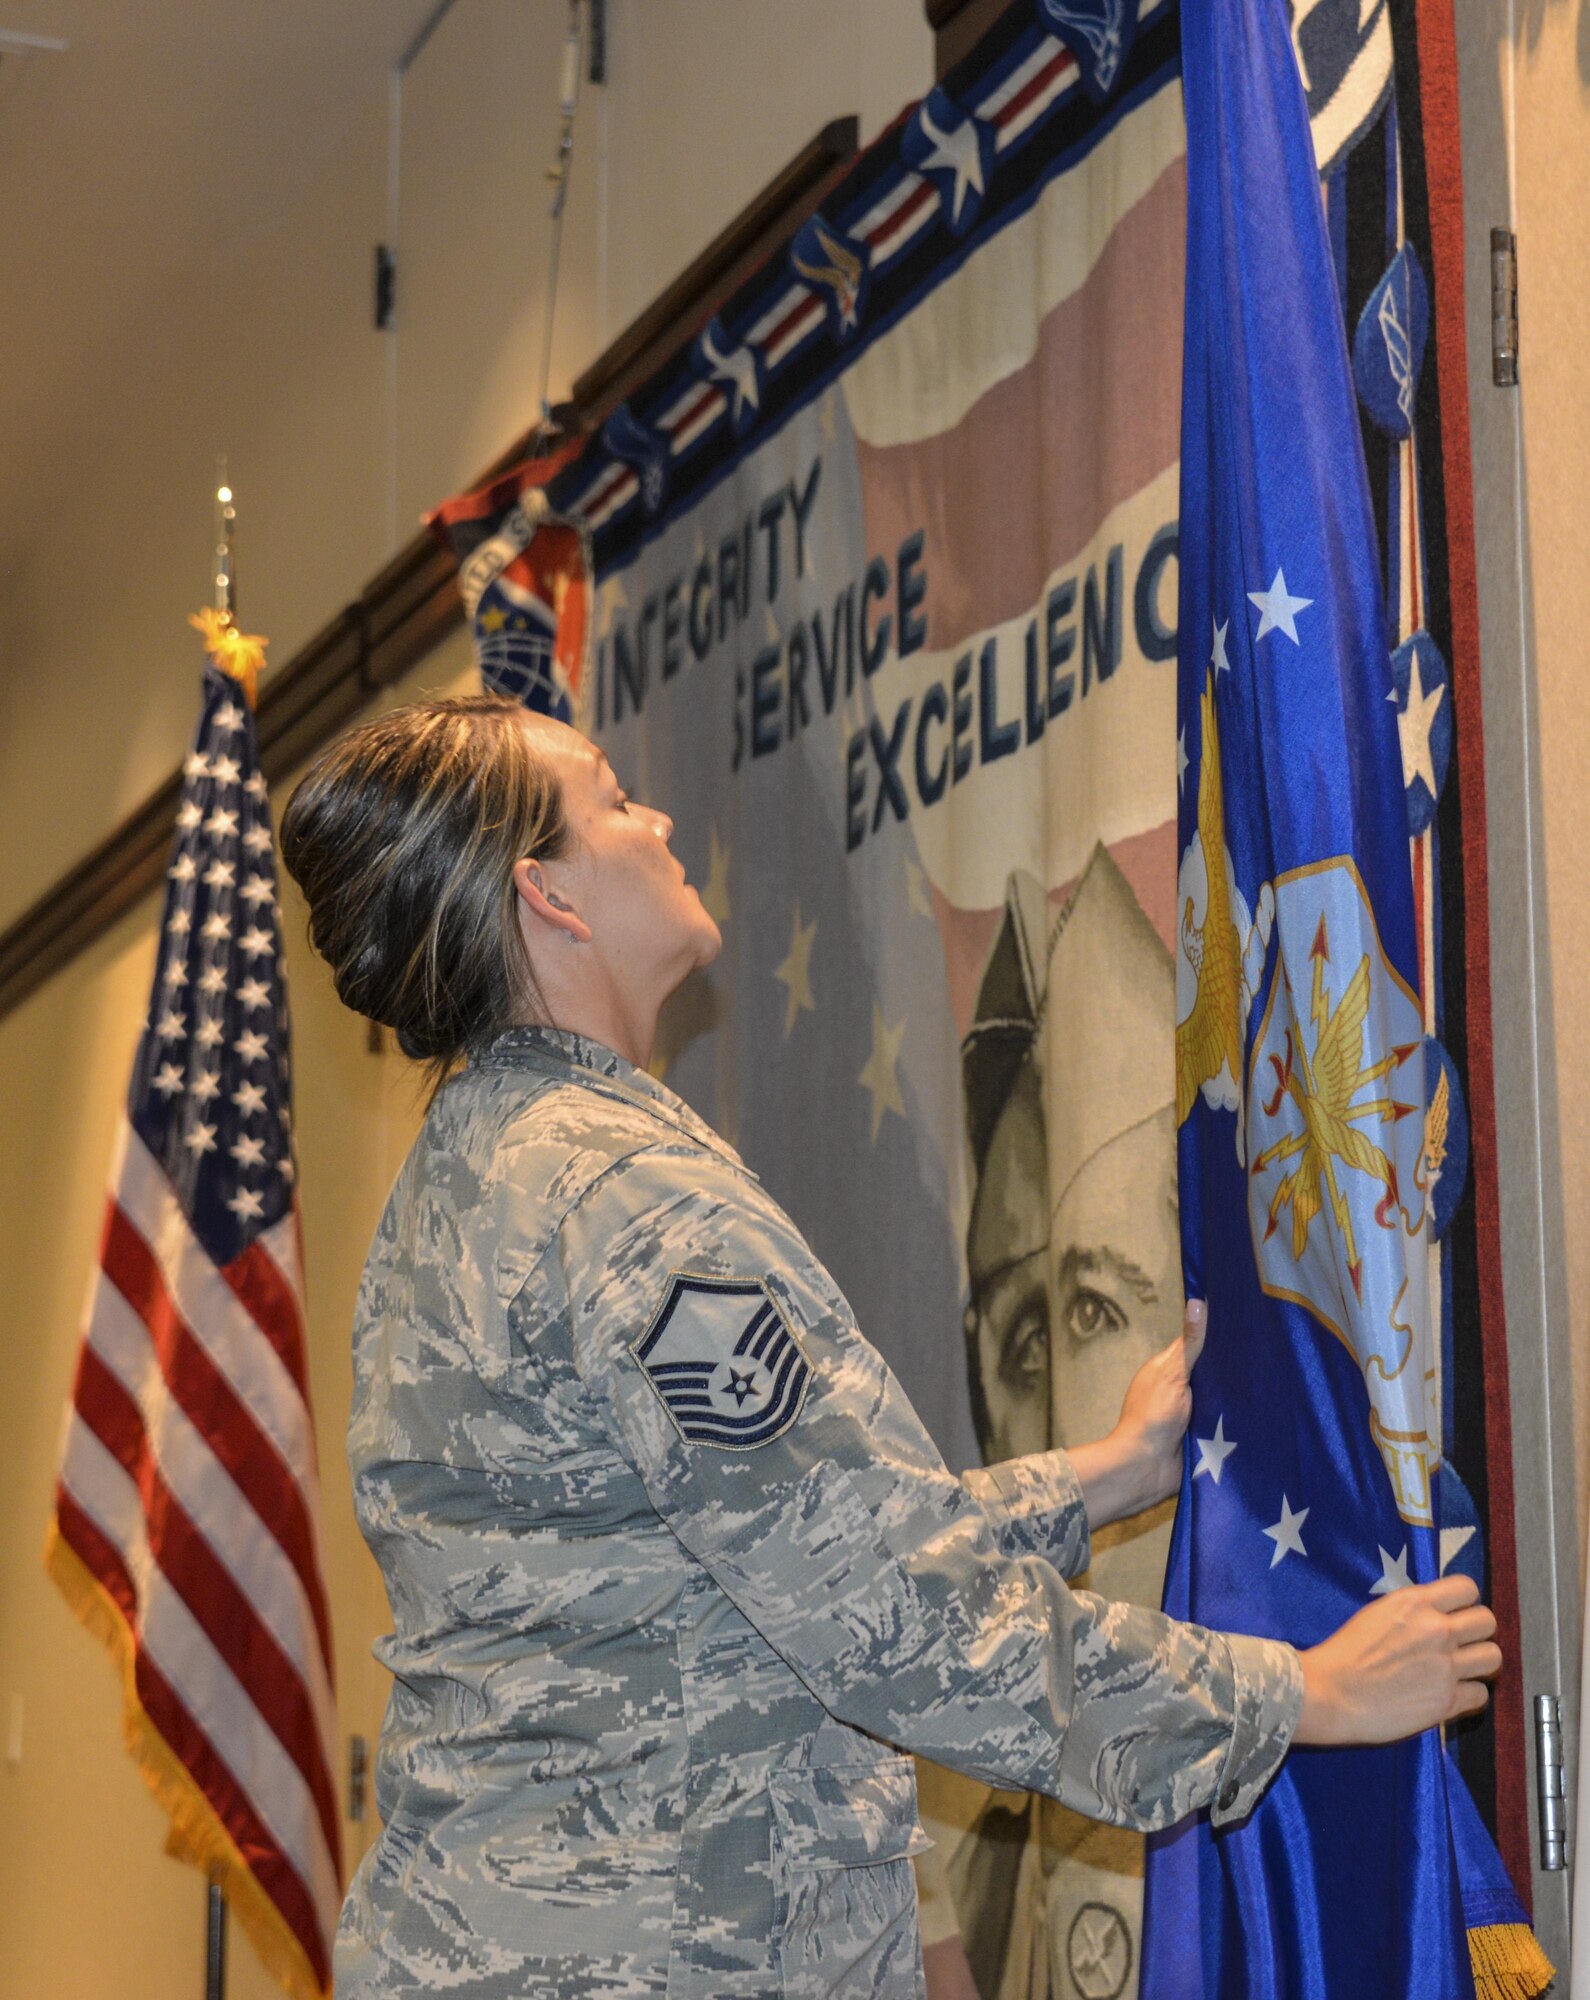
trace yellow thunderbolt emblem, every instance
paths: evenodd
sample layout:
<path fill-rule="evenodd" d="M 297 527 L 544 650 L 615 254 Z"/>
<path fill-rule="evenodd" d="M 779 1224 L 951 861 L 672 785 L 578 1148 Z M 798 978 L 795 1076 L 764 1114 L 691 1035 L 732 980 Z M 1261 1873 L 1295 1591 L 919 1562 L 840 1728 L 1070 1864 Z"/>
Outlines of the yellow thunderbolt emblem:
<path fill-rule="evenodd" d="M 817 222 L 814 226 L 815 237 L 827 260 L 827 264 L 816 264 L 802 257 L 798 251 L 792 251 L 792 263 L 799 274 L 812 282 L 833 289 L 843 323 L 848 326 L 855 326 L 860 285 L 864 267 L 861 258 Z"/>
<path fill-rule="evenodd" d="M 1275 1078 L 1275 1091 L 1263 1108 L 1266 1118 L 1275 1116 L 1284 1097 L 1290 1096 L 1302 1117 L 1303 1131 L 1283 1138 L 1259 1154 L 1252 1165 L 1255 1176 L 1279 1161 L 1298 1157 L 1298 1165 L 1282 1177 L 1271 1199 L 1265 1231 L 1266 1240 L 1277 1231 L 1282 1209 L 1292 1209 L 1292 1254 L 1302 1260 L 1310 1227 L 1327 1194 L 1344 1242 L 1348 1271 L 1357 1298 L 1362 1299 L 1362 1269 L 1348 1204 L 1336 1181 L 1336 1160 L 1371 1177 L 1385 1190 L 1374 1217 L 1383 1228 L 1391 1226 L 1390 1209 L 1401 1204 L 1396 1166 L 1356 1125 L 1365 1119 L 1399 1121 L 1415 1108 L 1384 1095 L 1356 1105 L 1351 1101 L 1362 1087 L 1386 1077 L 1413 1054 L 1417 1044 L 1397 1045 L 1375 1063 L 1362 1066 L 1361 1057 L 1370 999 L 1370 964 L 1365 955 L 1333 1011 L 1323 979 L 1330 956 L 1326 919 L 1322 914 L 1310 954 L 1313 972 L 1310 1018 L 1317 1035 L 1312 1065 L 1306 1049 L 1285 1030 L 1286 1054 L 1267 1057 Z"/>
<path fill-rule="evenodd" d="M 1420 1177 L 1416 1175 L 1421 1191 L 1433 1189 L 1441 1174 L 1447 1151 L 1450 1120 L 1450 1091 L 1447 1071 L 1443 1068 L 1440 1072 L 1435 1091 L 1427 1113 Z"/>
<path fill-rule="evenodd" d="M 1177 1123 L 1185 1121 L 1202 1086 L 1228 1068 L 1234 1083 L 1243 1075 L 1243 1036 L 1241 951 L 1231 908 L 1225 861 L 1224 823 L 1217 715 L 1211 671 L 1201 698 L 1201 745 L 1197 818 L 1207 881 L 1205 919 L 1201 930 L 1193 925 L 1193 899 L 1186 900 L 1182 928 L 1183 946 L 1198 981 L 1193 1008 L 1176 1029 Z"/>

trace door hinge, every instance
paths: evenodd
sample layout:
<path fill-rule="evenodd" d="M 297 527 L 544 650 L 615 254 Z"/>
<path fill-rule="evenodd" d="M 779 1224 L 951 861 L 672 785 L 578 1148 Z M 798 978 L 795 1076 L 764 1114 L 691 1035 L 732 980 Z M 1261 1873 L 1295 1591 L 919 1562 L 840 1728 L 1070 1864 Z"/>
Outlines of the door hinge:
<path fill-rule="evenodd" d="M 395 322 L 396 253 L 389 245 L 376 244 L 374 256 L 374 324 L 377 331 L 391 330 Z"/>
<path fill-rule="evenodd" d="M 1514 386 L 1518 383 L 1519 337 L 1517 283 L 1517 240 L 1515 232 L 1494 227 L 1491 232 L 1491 302 L 1493 382 L 1499 386 Z"/>
<path fill-rule="evenodd" d="M 1559 1695 L 1543 1694 L 1535 1697 L 1537 1772 L 1540 1848 L 1540 1868 L 1546 1872 L 1566 1869 L 1567 1814 Z"/>

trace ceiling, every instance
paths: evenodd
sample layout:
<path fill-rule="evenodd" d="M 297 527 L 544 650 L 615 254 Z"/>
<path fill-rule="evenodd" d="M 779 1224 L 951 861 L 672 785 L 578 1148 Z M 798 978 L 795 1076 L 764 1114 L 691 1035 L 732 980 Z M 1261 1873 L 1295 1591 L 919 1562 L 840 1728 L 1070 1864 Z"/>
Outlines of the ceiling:
<path fill-rule="evenodd" d="M 94 0 L 0 0 L 0 35 L 54 36 L 70 44 L 65 53 L 0 54 L 0 261 L 6 304 L 0 319 L 0 562 L 28 513 L 57 483 L 64 441 L 81 441 L 97 417 L 111 418 L 125 363 L 167 304 L 228 249 L 235 253 L 288 209 L 355 120 L 385 91 L 391 68 L 437 8 L 437 0 L 147 0 L 134 7 Z"/>

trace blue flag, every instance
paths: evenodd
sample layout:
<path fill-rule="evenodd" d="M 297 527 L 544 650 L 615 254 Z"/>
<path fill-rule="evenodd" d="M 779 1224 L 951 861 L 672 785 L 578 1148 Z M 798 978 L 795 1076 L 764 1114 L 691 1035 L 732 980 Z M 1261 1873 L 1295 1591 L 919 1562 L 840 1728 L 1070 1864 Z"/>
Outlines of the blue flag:
<path fill-rule="evenodd" d="M 1306 108 L 1281 0 L 1206 0 L 1182 11 L 1189 212 L 1183 401 L 1178 769 L 1180 780 L 1176 1061 L 1181 1225 L 1186 1290 L 1211 1302 L 1164 1601 L 1174 1615 L 1310 1646 L 1380 1594 L 1438 1576 L 1440 1425 L 1430 1313 L 1422 1010 L 1397 714 L 1371 504 Z M 1474 1993 L 1467 1927 L 1524 1919 L 1437 1731 L 1384 1749 L 1295 1750 L 1250 1818 L 1217 1834 L 1202 1817 L 1152 1844 L 1141 1990 L 1147 2000 L 1333 2000 L 1343 1994 L 1446 2000 Z"/>

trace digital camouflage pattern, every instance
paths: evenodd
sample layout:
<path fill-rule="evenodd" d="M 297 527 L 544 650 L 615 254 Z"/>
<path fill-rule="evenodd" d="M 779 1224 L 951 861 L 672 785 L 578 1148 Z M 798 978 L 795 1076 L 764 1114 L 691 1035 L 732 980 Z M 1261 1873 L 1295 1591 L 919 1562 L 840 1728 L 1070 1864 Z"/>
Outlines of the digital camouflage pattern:
<path fill-rule="evenodd" d="M 1098 1818 L 1150 1830 L 1210 1803 L 1218 1823 L 1249 1810 L 1290 1742 L 1301 1701 L 1301 1671 L 1290 1647 L 1212 1633 L 1066 1587 L 1090 1549 L 1080 1486 L 1060 1451 L 954 1477 L 812 1250 L 734 1152 L 667 1088 L 608 1050 L 558 1030 L 509 1031 L 438 1096 L 383 1214 L 358 1300 L 350 1452 L 359 1522 L 384 1571 L 395 1629 L 375 1650 L 395 1677 L 376 1764 L 383 1831 L 352 1883 L 336 1946 L 338 2000 L 430 1994 L 617 2000 L 617 1996 L 917 1996 L 923 1991 L 912 1855 L 923 1848 L 910 1751 L 1003 1787 L 1038 1789 Z M 760 1285 L 811 1372 L 794 1419 L 749 1449 L 692 1440 L 638 1354 L 681 1274 Z"/>

